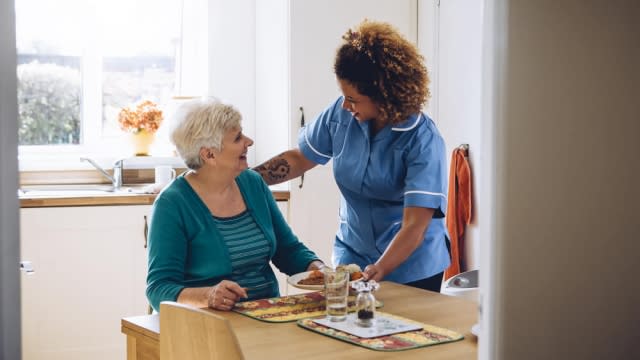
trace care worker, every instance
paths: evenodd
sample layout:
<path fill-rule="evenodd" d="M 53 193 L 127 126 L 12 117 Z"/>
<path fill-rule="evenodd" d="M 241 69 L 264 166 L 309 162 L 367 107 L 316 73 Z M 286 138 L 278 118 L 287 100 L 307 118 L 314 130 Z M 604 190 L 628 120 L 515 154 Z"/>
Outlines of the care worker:
<path fill-rule="evenodd" d="M 444 141 L 433 121 L 421 111 L 429 97 L 429 79 L 424 61 L 417 48 L 388 23 L 365 20 L 355 28 L 347 31 L 335 55 L 334 70 L 342 95 L 328 106 L 315 120 L 300 131 L 297 148 L 282 153 L 254 168 L 269 185 L 294 179 L 316 166 L 333 160 L 333 173 L 341 194 L 340 219 L 333 250 L 333 265 L 354 263 L 363 268 L 366 279 L 387 280 L 439 292 L 444 271 L 449 265 L 448 238 L 444 219 L 447 203 L 447 174 Z"/>

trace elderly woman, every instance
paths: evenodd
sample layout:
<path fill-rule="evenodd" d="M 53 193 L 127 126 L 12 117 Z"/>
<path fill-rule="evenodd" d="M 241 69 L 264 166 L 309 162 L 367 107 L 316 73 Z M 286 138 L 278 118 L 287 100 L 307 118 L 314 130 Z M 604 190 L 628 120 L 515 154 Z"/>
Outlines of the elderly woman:
<path fill-rule="evenodd" d="M 193 100 L 182 106 L 176 114 L 171 139 L 189 170 L 177 178 L 159 194 L 154 204 L 149 232 L 149 265 L 146 294 L 154 309 L 159 310 L 159 303 L 166 300 L 229 311 L 240 299 L 253 299 L 279 296 L 278 283 L 270 265 L 270 261 L 284 273 L 290 274 L 321 268 L 323 264 L 316 255 L 297 239 L 281 214 L 267 186 L 258 174 L 248 169 L 247 152 L 253 141 L 242 133 L 240 113 L 233 107 L 213 99 Z"/>

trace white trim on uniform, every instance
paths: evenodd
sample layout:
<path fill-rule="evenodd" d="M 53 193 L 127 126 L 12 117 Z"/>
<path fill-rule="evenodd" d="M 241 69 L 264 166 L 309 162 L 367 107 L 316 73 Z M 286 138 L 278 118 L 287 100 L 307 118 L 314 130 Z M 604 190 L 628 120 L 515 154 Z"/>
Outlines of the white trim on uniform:
<path fill-rule="evenodd" d="M 418 124 L 423 115 L 421 112 L 420 116 L 417 117 L 415 122 L 409 127 L 408 128 L 404 128 L 392 127 L 391 130 L 394 131 L 409 131 L 415 128 Z"/>
<path fill-rule="evenodd" d="M 312 151 L 318 155 L 331 159 L 331 156 L 326 155 L 321 153 L 314 148 L 310 143 L 308 139 L 307 130 L 306 128 L 304 132 L 305 138 L 305 140 L 307 144 Z"/>
<path fill-rule="evenodd" d="M 420 194 L 429 195 L 440 196 L 446 199 L 446 195 L 442 193 L 437 193 L 425 191 L 411 190 L 413 191 L 408 191 L 404 193 L 405 196 L 409 194 Z"/>

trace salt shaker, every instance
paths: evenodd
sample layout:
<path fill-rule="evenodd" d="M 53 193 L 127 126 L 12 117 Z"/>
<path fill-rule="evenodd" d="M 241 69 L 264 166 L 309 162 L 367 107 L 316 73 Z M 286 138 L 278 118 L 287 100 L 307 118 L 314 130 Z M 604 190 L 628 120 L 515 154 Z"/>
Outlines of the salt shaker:
<path fill-rule="evenodd" d="M 357 317 L 356 324 L 362 327 L 370 327 L 373 325 L 375 316 L 376 302 L 373 292 L 379 288 L 379 284 L 373 280 L 368 281 L 359 281 L 352 284 L 352 286 L 358 293 L 355 303 Z"/>

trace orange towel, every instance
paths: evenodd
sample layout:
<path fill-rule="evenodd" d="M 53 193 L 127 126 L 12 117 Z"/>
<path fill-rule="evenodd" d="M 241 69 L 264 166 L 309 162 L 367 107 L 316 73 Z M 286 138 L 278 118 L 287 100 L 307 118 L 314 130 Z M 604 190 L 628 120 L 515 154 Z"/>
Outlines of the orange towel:
<path fill-rule="evenodd" d="M 471 205 L 472 201 L 471 192 L 471 172 L 467 156 L 468 150 L 462 147 L 458 147 L 453 152 L 450 167 L 450 171 L 448 193 L 448 202 L 446 219 L 446 223 L 451 242 L 451 266 L 445 270 L 444 277 L 445 280 L 464 271 L 464 259 L 465 255 L 464 236 L 466 225 L 470 223 L 471 219 Z"/>

